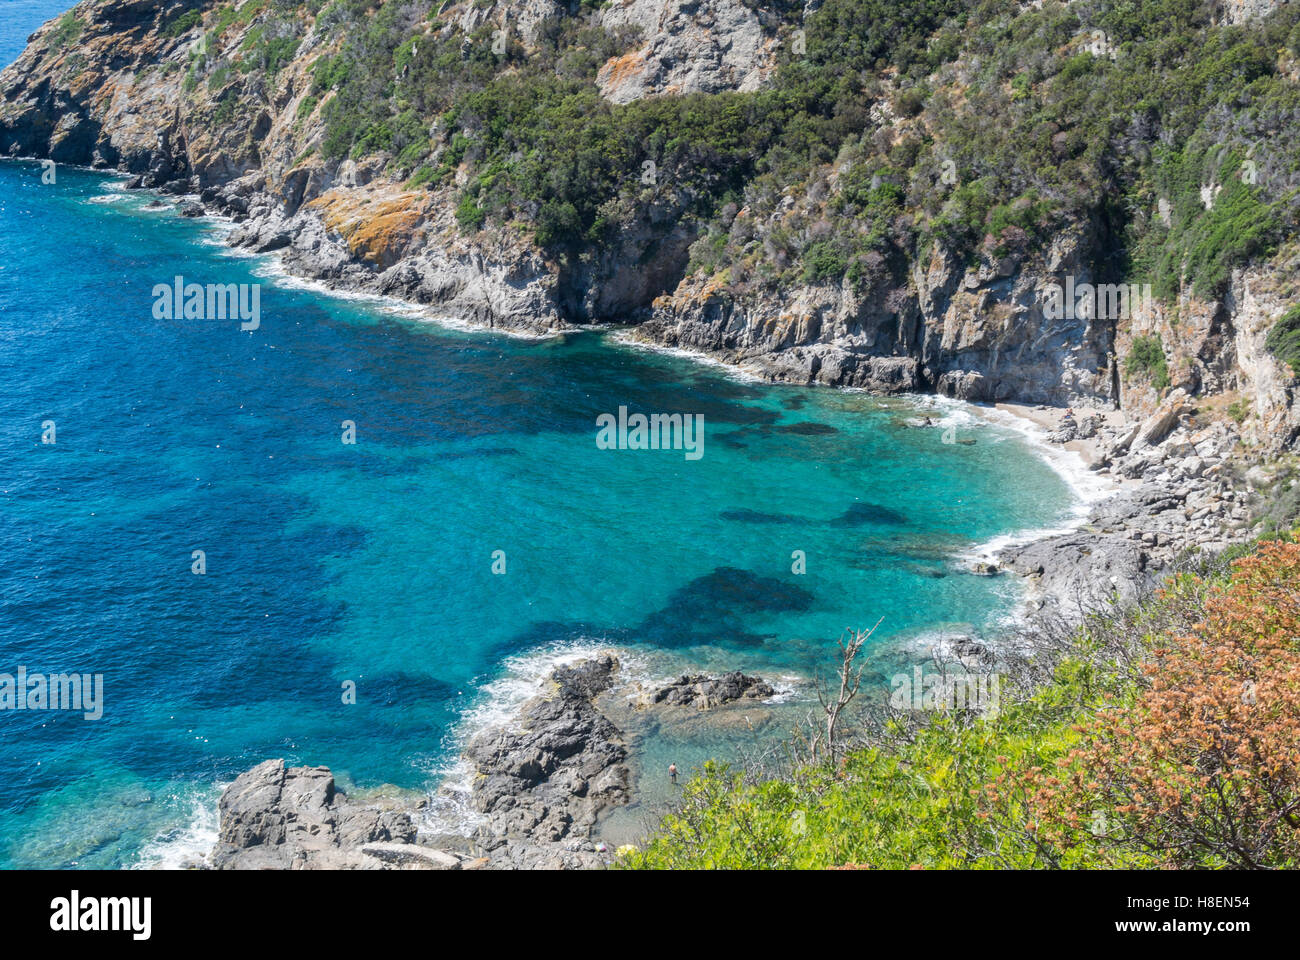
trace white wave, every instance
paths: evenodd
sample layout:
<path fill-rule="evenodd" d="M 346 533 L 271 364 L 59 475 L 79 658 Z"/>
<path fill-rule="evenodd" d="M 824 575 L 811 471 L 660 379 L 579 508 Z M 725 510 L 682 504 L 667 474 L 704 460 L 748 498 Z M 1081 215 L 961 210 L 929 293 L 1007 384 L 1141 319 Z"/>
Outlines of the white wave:
<path fill-rule="evenodd" d="M 433 770 L 432 774 L 439 785 L 432 793 L 416 828 L 423 834 L 471 836 L 479 826 L 486 822 L 486 816 L 473 808 L 471 801 L 472 782 L 476 773 L 473 763 L 462 756 L 458 756 Z"/>
<path fill-rule="evenodd" d="M 93 204 L 110 204 L 119 202 L 127 199 L 127 195 L 119 193 L 112 193 L 93 196 L 88 198 L 86 202 Z"/>
<path fill-rule="evenodd" d="M 1062 479 L 1070 488 L 1076 497 L 1088 504 L 1096 503 L 1115 492 L 1114 482 L 1092 471 L 1082 453 L 1068 449 L 1062 444 L 1054 444 L 1047 440 L 1048 430 L 1026 417 L 992 407 L 980 407 L 981 414 L 991 421 L 1019 433 L 1030 442 L 1033 449 Z"/>
<path fill-rule="evenodd" d="M 218 784 L 206 789 L 197 786 L 173 798 L 188 806 L 190 817 L 189 822 L 150 841 L 141 848 L 134 869 L 181 869 L 191 862 L 206 861 L 218 839 L 219 831 L 218 799 L 226 784 Z"/>
<path fill-rule="evenodd" d="M 681 358 L 715 368 L 731 378 L 748 383 L 771 383 L 770 378 L 763 376 L 758 367 L 728 363 L 701 351 L 685 348 L 668 346 L 644 341 L 636 338 L 630 330 L 621 330 L 608 337 L 609 341 L 626 348 Z"/>
<path fill-rule="evenodd" d="M 973 639 L 982 642 L 979 633 L 973 624 L 965 623 L 951 623 L 939 625 L 932 625 L 912 633 L 906 633 L 891 640 L 891 648 L 903 651 L 911 663 L 919 663 L 930 659 L 945 660 L 954 658 L 956 654 L 956 646 L 959 641 Z"/>
<path fill-rule="evenodd" d="M 394 312 L 400 313 L 420 322 L 432 323 L 447 329 L 466 333 L 503 335 L 514 339 L 532 341 L 541 341 L 550 340 L 567 333 L 578 332 L 581 328 L 570 325 L 544 330 L 531 330 L 519 328 L 489 327 L 479 323 L 441 314 L 435 314 L 423 307 L 403 301 L 395 301 L 402 306 L 391 308 Z"/>
<path fill-rule="evenodd" d="M 548 677 L 556 667 L 571 664 L 606 652 L 615 654 L 621 662 L 615 685 L 636 687 L 651 681 L 644 659 L 596 638 L 581 637 L 571 641 L 512 656 L 504 661 L 497 676 L 481 685 L 471 704 L 452 727 L 443 745 L 453 758 L 431 772 L 437 784 L 420 827 L 424 832 L 469 835 L 485 820 L 469 803 L 475 766 L 462 756 L 463 747 L 470 737 L 483 731 L 518 729 L 520 710 L 528 701 L 548 691 Z"/>
<path fill-rule="evenodd" d="M 783 675 L 766 681 L 775 691 L 773 696 L 766 698 L 763 702 L 769 704 L 781 704 L 791 702 L 797 698 L 804 683 L 804 678 L 793 675 Z"/>
<path fill-rule="evenodd" d="M 994 435 L 990 435 L 986 429 L 990 422 L 979 414 L 978 408 L 967 402 L 937 395 L 913 394 L 906 394 L 897 398 L 908 408 L 921 417 L 930 419 L 932 427 L 981 432 L 987 441 L 998 442 L 1003 438 Z"/>
<path fill-rule="evenodd" d="M 433 308 L 392 296 L 378 293 L 337 288 L 324 281 L 294 275 L 287 270 L 279 259 L 269 254 L 242 252 L 232 254 L 261 258 L 263 263 L 253 274 L 269 280 L 282 288 L 305 291 L 344 301 L 367 304 L 390 314 L 423 323 L 431 323 L 454 331 L 478 334 L 501 335 L 521 340 L 540 341 L 552 339 L 565 333 L 575 332 L 581 328 L 571 326 L 541 331 L 496 327 L 435 313 Z"/>
<path fill-rule="evenodd" d="M 978 417 L 998 427 L 1019 434 L 1031 451 L 1061 478 L 1069 490 L 1074 501 L 1064 521 L 1054 526 L 1027 528 L 1002 534 L 976 545 L 960 555 L 959 559 L 970 562 L 993 561 L 1005 550 L 1039 540 L 1072 532 L 1085 522 L 1093 506 L 1118 492 L 1113 479 L 1102 476 L 1091 470 L 1085 457 L 1079 452 L 1066 449 L 1064 445 L 1048 442 L 1045 428 L 1025 417 L 991 407 L 980 407 Z"/>

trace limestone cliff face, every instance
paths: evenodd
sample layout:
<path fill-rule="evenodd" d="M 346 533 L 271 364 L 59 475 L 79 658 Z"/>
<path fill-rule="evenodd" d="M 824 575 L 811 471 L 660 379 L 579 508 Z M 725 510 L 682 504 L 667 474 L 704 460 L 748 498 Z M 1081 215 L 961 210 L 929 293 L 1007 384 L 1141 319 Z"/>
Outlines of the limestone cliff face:
<path fill-rule="evenodd" d="M 1223 299 L 1204 303 L 1185 291 L 1175 303 L 1139 302 L 1128 316 L 1106 319 L 1049 317 L 1047 285 L 1091 282 L 1087 233 L 1082 231 L 1054 239 L 1046 249 L 1024 259 L 984 257 L 977 265 L 962 264 L 938 248 L 913 266 L 905 283 L 862 290 L 847 280 L 835 285 L 800 284 L 776 296 L 738 294 L 714 277 L 688 275 L 674 292 L 656 300 L 652 317 L 636 333 L 649 341 L 716 354 L 778 380 L 861 387 L 883 393 L 929 391 L 970 401 L 1009 401 L 1060 405 L 1105 403 L 1148 417 L 1171 389 L 1202 398 L 1214 412 L 1241 418 L 1245 442 L 1270 455 L 1300 442 L 1300 381 L 1289 367 L 1265 349 L 1266 333 L 1291 305 L 1289 279 L 1300 266 L 1300 253 L 1290 250 L 1268 263 L 1237 271 Z M 1135 338 L 1158 335 L 1167 357 L 1171 383 L 1158 390 L 1144 374 L 1126 372 L 1118 358 L 1128 356 Z"/>
<path fill-rule="evenodd" d="M 606 62 L 597 78 L 603 94 L 615 103 L 624 103 L 649 95 L 735 90 L 752 91 L 764 84 L 773 70 L 778 42 L 775 19 L 737 0 L 617 0 L 601 9 L 601 22 L 610 30 L 635 30 L 644 41 L 635 50 Z"/>
<path fill-rule="evenodd" d="M 771 75 L 779 45 L 777 16 L 737 0 L 614 0 L 597 9 L 596 22 L 610 33 L 635 38 L 635 48 L 604 63 L 597 81 L 603 94 L 615 103 L 625 103 L 645 96 L 758 89 Z M 516 33 L 527 43 L 535 41 L 540 26 L 547 18 L 571 10 L 573 5 L 552 0 L 502 0 L 494 3 L 465 5 L 457 22 L 467 34 L 485 25 L 506 35 Z"/>
<path fill-rule="evenodd" d="M 1224 23 L 1236 24 L 1263 17 L 1278 7 L 1290 1 L 1288 0 L 1226 0 L 1221 4 Z"/>
<path fill-rule="evenodd" d="M 1088 278 L 1079 234 L 1060 237 L 1038 258 L 988 257 L 969 267 L 938 247 L 913 265 L 903 282 L 860 287 L 847 279 L 836 285 L 799 285 L 778 299 L 763 295 L 737 296 L 713 279 L 689 276 L 674 293 L 656 301 L 654 315 L 640 330 L 643 337 L 671 345 L 722 353 L 733 362 L 754 365 L 776 379 L 861 387 L 886 393 L 930 390 L 971 401 L 1002 400 L 1066 404 L 1080 399 L 1114 398 L 1113 332 L 1109 324 L 1084 318 L 1052 320 L 1044 316 L 1042 287 L 1058 273 Z"/>

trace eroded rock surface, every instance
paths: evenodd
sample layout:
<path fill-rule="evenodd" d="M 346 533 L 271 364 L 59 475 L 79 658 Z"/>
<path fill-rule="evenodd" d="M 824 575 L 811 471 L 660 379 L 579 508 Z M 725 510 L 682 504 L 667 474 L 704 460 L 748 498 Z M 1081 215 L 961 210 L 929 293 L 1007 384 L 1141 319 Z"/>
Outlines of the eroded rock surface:
<path fill-rule="evenodd" d="M 652 703 L 674 706 L 687 706 L 699 709 L 706 709 L 726 703 L 744 699 L 759 700 L 769 698 L 775 694 L 775 690 L 760 678 L 734 671 L 716 677 L 700 674 L 683 676 L 654 692 L 651 698 Z"/>

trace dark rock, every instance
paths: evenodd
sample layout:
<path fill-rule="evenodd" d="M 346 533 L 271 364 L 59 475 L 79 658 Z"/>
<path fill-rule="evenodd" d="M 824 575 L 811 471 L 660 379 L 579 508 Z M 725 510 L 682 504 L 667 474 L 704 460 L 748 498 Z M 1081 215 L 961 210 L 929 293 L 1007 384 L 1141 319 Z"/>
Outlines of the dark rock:
<path fill-rule="evenodd" d="M 471 791 L 471 804 L 488 818 L 475 837 L 481 849 L 491 852 L 494 864 L 516 867 L 591 867 L 605 864 L 587 838 L 601 810 L 629 801 L 630 772 L 626 764 L 628 753 L 619 730 L 592 702 L 611 687 L 619 665 L 615 656 L 604 655 L 557 668 L 549 676 L 555 690 L 523 705 L 515 723 L 500 729 L 484 731 L 471 739 L 463 753 L 477 768 Z"/>
<path fill-rule="evenodd" d="M 710 677 L 706 675 L 681 676 L 677 680 L 655 692 L 652 697 L 652 703 L 678 706 L 688 706 L 705 709 L 741 699 L 765 699 L 775 694 L 774 689 L 760 678 L 734 671 L 717 677 Z"/>
<path fill-rule="evenodd" d="M 180 216 L 192 218 L 206 216 L 206 210 L 201 204 L 191 201 L 179 205 Z"/>

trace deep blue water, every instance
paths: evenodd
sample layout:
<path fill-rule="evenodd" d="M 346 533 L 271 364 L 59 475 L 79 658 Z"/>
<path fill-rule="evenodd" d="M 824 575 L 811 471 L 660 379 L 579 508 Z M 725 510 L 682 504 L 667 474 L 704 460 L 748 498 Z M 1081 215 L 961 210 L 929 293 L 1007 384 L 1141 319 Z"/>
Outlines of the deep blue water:
<path fill-rule="evenodd" d="M 750 383 L 712 365 L 620 346 L 605 332 L 534 341 L 448 329 L 377 304 L 342 300 L 275 280 L 264 261 L 229 256 L 207 226 L 117 192 L 115 176 L 63 168 L 49 185 L 34 162 L 0 162 L 0 670 L 103 673 L 106 705 L 101 721 L 61 712 L 0 712 L 0 866 L 129 866 L 209 843 L 217 784 L 269 756 L 330 765 L 345 783 L 427 789 L 456 752 L 457 721 L 490 707 L 507 665 L 518 672 L 560 650 L 612 644 L 654 675 L 688 665 L 741 667 L 775 676 L 804 675 L 824 664 L 842 628 L 876 623 L 886 645 L 946 629 L 989 630 L 1013 608 L 1013 584 L 965 574 L 955 557 L 1008 531 L 1058 524 L 1072 507 L 1067 487 L 1020 435 L 943 406 L 937 413 L 974 444 L 944 444 L 941 430 L 910 428 L 915 402 Z M 179 274 L 199 283 L 261 283 L 261 329 L 244 333 L 235 321 L 153 319 L 152 287 Z M 705 415 L 704 458 L 688 462 L 680 452 L 597 450 L 595 418 L 618 409 Z M 340 442 L 342 421 L 356 421 L 357 444 Z M 206 551 L 207 574 L 191 573 L 193 550 Z M 806 553 L 807 574 L 791 573 L 794 550 Z M 506 575 L 491 573 L 495 550 L 506 551 Z M 357 704 L 342 703 L 343 682 L 357 683 Z M 43 422 L 55 421 L 57 443 L 41 443 Z"/>
<path fill-rule="evenodd" d="M 0 0 L 0 66 L 7 65 L 15 60 L 25 47 L 27 37 L 45 22 L 75 6 L 75 0 Z"/>

